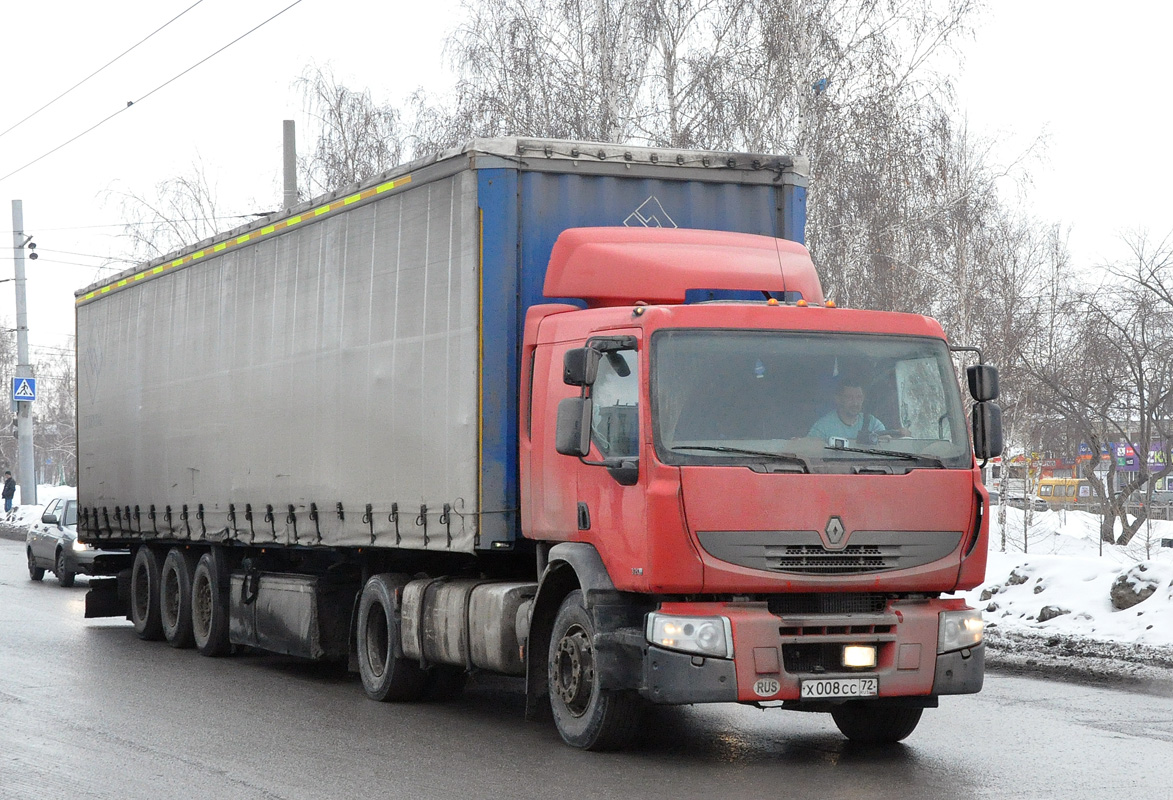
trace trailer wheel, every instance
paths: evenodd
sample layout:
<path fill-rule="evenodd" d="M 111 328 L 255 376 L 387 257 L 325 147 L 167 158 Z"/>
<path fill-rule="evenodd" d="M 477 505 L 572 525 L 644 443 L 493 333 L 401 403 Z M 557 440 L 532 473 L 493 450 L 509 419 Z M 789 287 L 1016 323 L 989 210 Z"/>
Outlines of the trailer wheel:
<path fill-rule="evenodd" d="M 639 728 L 643 703 L 635 692 L 599 689 L 595 670 L 594 623 L 584 604 L 581 591 L 575 590 L 565 598 L 555 619 L 548 652 L 548 685 L 551 707 L 558 731 L 566 744 L 588 750 L 617 750 L 627 745 Z"/>
<path fill-rule="evenodd" d="M 150 547 L 143 545 L 138 548 L 133 562 L 130 587 L 131 606 L 131 618 L 137 635 L 143 640 L 158 640 L 164 637 L 160 618 L 159 595 L 160 567 L 157 555 Z"/>
<path fill-rule="evenodd" d="M 170 645 L 177 648 L 188 648 L 194 644 L 192 621 L 192 580 L 195 558 L 189 551 L 173 548 L 168 552 L 161 569 L 160 590 L 160 617 L 164 636 Z"/>
<path fill-rule="evenodd" d="M 31 548 L 27 548 L 27 556 L 29 576 L 32 581 L 40 581 L 44 578 L 45 569 L 41 567 L 37 566 L 36 560 L 32 552 Z"/>
<path fill-rule="evenodd" d="M 65 555 L 64 550 L 59 548 L 56 554 L 54 573 L 60 586 L 66 588 L 71 587 L 75 584 L 76 573 L 70 571 L 66 568 Z"/>
<path fill-rule="evenodd" d="M 218 567 L 217 559 L 211 551 L 200 557 L 191 575 L 190 586 L 190 616 L 193 641 L 201 655 L 212 657 L 227 655 L 231 650 L 229 635 L 229 610 L 227 578 Z"/>
<path fill-rule="evenodd" d="M 385 573 L 372 576 L 363 588 L 358 611 L 357 634 L 357 658 L 364 690 L 369 697 L 378 701 L 406 701 L 419 699 L 424 692 L 427 676 L 417 663 L 403 657 L 400 641 L 400 628 L 396 614 L 395 592 L 407 582 L 407 578 Z"/>
<path fill-rule="evenodd" d="M 923 712 L 923 708 L 907 708 L 878 706 L 864 702 L 845 704 L 831 711 L 834 722 L 844 736 L 853 741 L 872 744 L 889 744 L 901 741 L 911 734 L 917 726 Z"/>

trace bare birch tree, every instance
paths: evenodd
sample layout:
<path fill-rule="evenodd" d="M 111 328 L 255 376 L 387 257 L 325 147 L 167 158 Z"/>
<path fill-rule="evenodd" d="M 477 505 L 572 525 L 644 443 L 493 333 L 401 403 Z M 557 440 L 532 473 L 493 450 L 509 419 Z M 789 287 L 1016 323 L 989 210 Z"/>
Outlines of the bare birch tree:
<path fill-rule="evenodd" d="M 373 100 L 368 90 L 356 91 L 341 84 L 330 68 L 310 64 L 295 82 L 302 95 L 305 108 L 311 122 L 310 138 L 316 140 L 307 156 L 299 158 L 299 191 L 303 199 L 359 182 L 398 165 L 405 156 L 405 134 L 401 121 L 401 111 L 388 104 L 380 105 Z"/>
<path fill-rule="evenodd" d="M 192 164 L 189 173 L 157 183 L 152 194 L 143 194 L 128 190 L 119 190 L 108 192 L 107 201 L 118 203 L 123 221 L 123 238 L 128 244 L 126 260 L 132 263 L 150 260 L 207 238 L 237 222 L 240 218 L 225 216 L 218 210 L 215 185 L 209 180 L 206 168 L 198 158 Z"/>

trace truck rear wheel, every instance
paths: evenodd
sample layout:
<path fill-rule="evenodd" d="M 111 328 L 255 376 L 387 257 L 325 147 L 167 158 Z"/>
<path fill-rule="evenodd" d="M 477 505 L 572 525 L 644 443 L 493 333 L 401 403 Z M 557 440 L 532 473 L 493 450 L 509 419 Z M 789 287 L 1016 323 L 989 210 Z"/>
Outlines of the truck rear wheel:
<path fill-rule="evenodd" d="M 923 712 L 922 708 L 885 707 L 865 702 L 844 704 L 831 712 L 834 722 L 844 736 L 853 741 L 874 744 L 888 744 L 901 741 L 911 734 L 918 724 Z"/>
<path fill-rule="evenodd" d="M 195 560 L 192 553 L 173 547 L 168 553 L 161 568 L 160 590 L 160 617 L 164 636 L 170 645 L 177 648 L 188 648 L 194 644 L 192 624 L 192 578 Z"/>
<path fill-rule="evenodd" d="M 420 699 L 428 682 L 427 676 L 417 663 L 403 657 L 400 639 L 400 628 L 396 613 L 395 592 L 403 587 L 410 579 L 406 576 L 383 573 L 371 577 L 363 588 L 358 610 L 356 654 L 364 690 L 368 696 L 377 701 L 404 701 Z"/>
<path fill-rule="evenodd" d="M 131 617 L 137 635 L 143 640 L 158 640 L 164 637 L 160 614 L 159 595 L 160 567 L 157 555 L 150 547 L 143 545 L 138 548 L 133 562 L 130 587 Z"/>
<path fill-rule="evenodd" d="M 567 744 L 587 750 L 617 750 L 627 745 L 639 728 L 643 702 L 634 692 L 599 689 L 595 667 L 594 623 L 584 604 L 582 593 L 576 590 L 565 598 L 555 619 L 548 652 L 548 685 L 551 707 L 558 731 Z"/>
<path fill-rule="evenodd" d="M 192 635 L 196 647 L 202 655 L 212 657 L 228 654 L 231 650 L 229 635 L 229 607 L 227 578 L 219 568 L 215 553 L 209 552 L 201 556 L 192 573 L 190 595 L 191 599 L 190 612 Z"/>

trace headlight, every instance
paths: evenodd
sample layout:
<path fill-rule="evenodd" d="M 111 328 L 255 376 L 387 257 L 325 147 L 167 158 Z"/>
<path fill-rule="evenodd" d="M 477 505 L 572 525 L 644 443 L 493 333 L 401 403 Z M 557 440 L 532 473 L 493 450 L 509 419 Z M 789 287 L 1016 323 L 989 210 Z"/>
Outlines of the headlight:
<path fill-rule="evenodd" d="M 709 656 L 733 658 L 733 647 L 730 621 L 726 617 L 669 616 L 653 612 L 648 615 L 646 637 L 649 642 L 664 648 Z"/>
<path fill-rule="evenodd" d="M 76 552 L 80 552 L 89 550 L 90 546 L 75 539 L 72 544 L 72 549 Z"/>
<path fill-rule="evenodd" d="M 938 654 L 973 647 L 981 643 L 983 639 L 984 623 L 979 610 L 942 611 L 939 616 Z"/>

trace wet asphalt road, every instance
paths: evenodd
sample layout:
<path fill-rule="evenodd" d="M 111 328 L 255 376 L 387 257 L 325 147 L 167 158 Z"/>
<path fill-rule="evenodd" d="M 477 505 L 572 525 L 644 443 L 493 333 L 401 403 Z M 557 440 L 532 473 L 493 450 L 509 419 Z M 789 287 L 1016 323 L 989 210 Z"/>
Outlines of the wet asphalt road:
<path fill-rule="evenodd" d="M 494 677 L 473 681 L 461 699 L 443 704 L 382 705 L 366 699 L 356 678 L 334 669 L 259 654 L 213 659 L 138 640 L 126 620 L 84 620 L 84 577 L 74 589 L 60 589 L 50 573 L 41 584 L 28 581 L 21 543 L 0 540 L 0 798 L 543 798 L 1032 798 L 1173 799 L 1173 698 L 990 673 L 979 696 L 943 699 L 905 744 L 879 748 L 856 747 L 842 739 L 828 716 L 729 706 L 661 709 L 652 714 L 640 750 L 617 755 L 576 752 L 561 743 L 550 722 L 524 722 L 518 682 Z"/>

